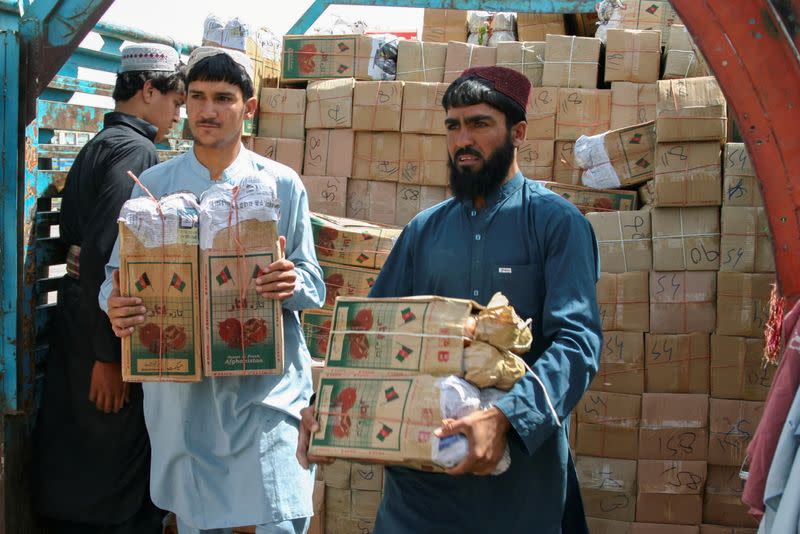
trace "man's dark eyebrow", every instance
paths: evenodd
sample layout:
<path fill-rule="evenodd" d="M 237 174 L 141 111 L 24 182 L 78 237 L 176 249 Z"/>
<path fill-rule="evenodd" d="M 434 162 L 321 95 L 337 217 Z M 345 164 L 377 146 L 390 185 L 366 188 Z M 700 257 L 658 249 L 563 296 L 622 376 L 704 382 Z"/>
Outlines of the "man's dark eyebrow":
<path fill-rule="evenodd" d="M 468 124 L 474 124 L 481 121 L 493 122 L 496 120 L 491 115 L 483 114 L 475 115 L 464 118 L 464 122 Z M 450 118 L 445 118 L 445 125 L 452 125 L 457 124 L 460 122 L 458 119 Z"/>

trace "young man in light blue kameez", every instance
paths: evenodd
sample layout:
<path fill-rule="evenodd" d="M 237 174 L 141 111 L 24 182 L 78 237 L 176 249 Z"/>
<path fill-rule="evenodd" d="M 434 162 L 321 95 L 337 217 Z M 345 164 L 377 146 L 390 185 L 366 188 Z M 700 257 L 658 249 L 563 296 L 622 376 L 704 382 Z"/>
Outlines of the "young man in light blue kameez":
<path fill-rule="evenodd" d="M 301 467 L 295 458 L 300 409 L 308 405 L 312 390 L 309 356 L 298 319 L 299 310 L 322 307 L 325 295 L 322 274 L 314 252 L 306 191 L 294 170 L 246 150 L 241 143 L 242 122 L 257 111 L 249 59 L 242 54 L 205 47 L 196 50 L 190 58 L 187 80 L 187 114 L 195 141 L 193 150 L 142 173 L 140 180 L 157 198 L 179 191 L 191 191 L 197 196 L 218 181 L 235 183 L 248 176 L 261 175 L 276 182 L 280 208 L 279 231 L 287 259 L 275 261 L 256 283 L 261 296 L 282 300 L 285 350 L 283 375 L 207 378 L 198 383 L 144 383 L 145 418 L 152 445 L 151 492 L 154 503 L 177 514 L 180 534 L 230 533 L 233 526 L 256 525 L 258 534 L 306 532 L 312 511 L 313 471 Z M 119 337 L 130 335 L 144 320 L 145 309 L 138 298 L 120 296 L 118 280 L 119 242 L 106 269 L 107 278 L 98 297 Z M 137 185 L 131 196 L 145 195 Z"/>

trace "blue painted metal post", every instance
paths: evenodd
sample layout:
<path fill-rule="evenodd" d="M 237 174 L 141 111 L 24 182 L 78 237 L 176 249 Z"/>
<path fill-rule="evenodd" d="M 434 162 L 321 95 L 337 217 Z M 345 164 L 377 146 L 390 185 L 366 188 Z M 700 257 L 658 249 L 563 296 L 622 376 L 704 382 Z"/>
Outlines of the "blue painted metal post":
<path fill-rule="evenodd" d="M 452 0 L 315 0 L 307 10 L 287 33 L 296 35 L 305 33 L 324 12 L 329 5 L 351 5 L 393 7 L 433 8 L 467 10 L 505 11 L 533 13 L 593 13 L 598 0 Z"/>
<path fill-rule="evenodd" d="M 18 409 L 17 395 L 17 303 L 19 274 L 18 265 L 18 163 L 20 134 L 19 127 L 19 76 L 20 46 L 17 32 L 0 31 L 0 101 L 0 148 L 2 155 L 0 181 L 0 223 L 2 227 L 0 239 L 0 363 L 2 374 L 2 392 L 0 398 L 0 405 L 6 412 Z"/>

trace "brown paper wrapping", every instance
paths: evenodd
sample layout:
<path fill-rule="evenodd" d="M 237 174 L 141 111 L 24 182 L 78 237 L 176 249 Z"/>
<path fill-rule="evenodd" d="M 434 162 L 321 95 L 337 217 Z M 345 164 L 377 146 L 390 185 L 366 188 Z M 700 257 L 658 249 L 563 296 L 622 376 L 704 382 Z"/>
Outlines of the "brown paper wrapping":
<path fill-rule="evenodd" d="M 402 111 L 401 132 L 406 133 L 413 133 L 445 135 L 446 131 L 444 124 L 445 118 L 445 112 L 442 106 L 442 99 L 449 84 L 440 83 L 408 82 L 405 84 Z"/>
<path fill-rule="evenodd" d="M 637 462 L 633 460 L 624 460 L 578 456 L 575 461 L 577 474 L 587 516 L 623 521 L 633 521 L 635 517 L 636 501 Z"/>
<path fill-rule="evenodd" d="M 721 213 L 722 234 L 721 239 L 721 260 L 720 271 L 733 272 L 752 272 L 767 273 L 775 271 L 772 243 L 766 211 L 764 207 L 749 207 L 723 206 Z"/>
<path fill-rule="evenodd" d="M 610 124 L 611 90 L 589 89 L 567 89 L 563 88 L 558 90 L 558 107 L 556 123 L 556 140 L 566 141 L 575 140 L 582 135 L 595 135 L 609 130 Z"/>
<path fill-rule="evenodd" d="M 578 186 L 582 186 L 581 178 L 582 174 L 582 170 L 575 161 L 574 150 L 575 141 L 555 141 L 554 146 L 553 181 L 560 184 Z M 591 190 L 593 188 L 584 188 Z"/>
<path fill-rule="evenodd" d="M 558 194 L 576 206 L 584 214 L 591 212 L 624 211 L 634 210 L 636 207 L 637 193 L 633 191 L 619 190 L 600 190 L 574 185 L 563 184 L 552 182 L 542 182 L 545 187 Z"/>
<path fill-rule="evenodd" d="M 653 266 L 655 270 L 678 270 L 701 271 L 718 270 L 720 265 L 720 240 L 719 209 L 715 207 L 695 207 L 693 208 L 659 208 L 652 210 L 653 246 Z"/>
<path fill-rule="evenodd" d="M 532 41 L 526 42 L 518 42 L 510 41 L 508 42 L 502 42 L 497 44 L 497 66 L 508 68 L 521 73 L 527 77 L 533 87 L 542 87 L 542 82 L 544 65 L 545 49 L 545 41 L 537 42 Z"/>
<path fill-rule="evenodd" d="M 401 134 L 397 132 L 356 132 L 353 157 L 353 177 L 359 179 L 392 182 L 398 182 L 400 177 Z"/>
<path fill-rule="evenodd" d="M 764 340 L 734 336 L 712 335 L 711 340 L 711 394 L 714 398 L 727 399 L 739 399 L 751 401 L 765 401 L 777 367 L 771 365 L 765 365 L 763 361 L 764 345 Z"/>
<path fill-rule="evenodd" d="M 709 372 L 710 360 L 709 337 L 706 333 L 697 332 L 685 334 L 646 334 L 646 391 L 652 393 L 686 393 L 707 394 L 709 390 Z"/>
<path fill-rule="evenodd" d="M 412 82 L 434 82 L 439 83 L 443 82 L 447 50 L 447 44 L 443 42 L 429 42 L 409 40 L 399 40 L 398 48 L 397 80 Z"/>
<path fill-rule="evenodd" d="M 603 391 L 612 393 L 633 394 L 642 394 L 644 390 L 644 334 L 636 332 L 607 331 L 603 333 L 604 339 L 599 369 L 589 389 L 593 391 Z"/>
<path fill-rule="evenodd" d="M 692 272 L 681 271 L 677 272 L 650 272 L 650 321 L 649 330 L 651 334 L 687 333 L 712 333 L 716 326 L 716 312 L 715 303 L 717 296 L 717 281 L 715 272 Z"/>
<path fill-rule="evenodd" d="M 262 137 L 255 137 L 253 140 L 253 152 L 268 158 L 272 159 L 289 167 L 299 175 L 302 171 L 305 145 L 303 140 L 295 139 L 285 139 Z"/>
<path fill-rule="evenodd" d="M 467 37 L 466 11 L 453 9 L 433 9 L 425 8 L 423 14 L 423 26 L 421 40 L 426 41 L 444 43 L 451 41 L 465 41 Z"/>
<path fill-rule="evenodd" d="M 352 175 L 353 164 L 354 132 L 350 129 L 318 129 L 314 130 L 308 130 L 305 145 L 304 170 L 303 174 L 311 176 L 335 176 L 348 177 Z"/>
<path fill-rule="evenodd" d="M 626 81 L 640 83 L 653 83 L 658 81 L 661 64 L 661 35 L 659 30 L 639 30 L 609 29 L 607 35 L 605 59 L 605 82 Z"/>
<path fill-rule="evenodd" d="M 531 140 L 555 140 L 555 129 L 558 98 L 558 89 L 550 87 L 533 87 L 531 93 L 531 97 L 528 105 L 527 114 L 527 125 L 526 139 Z"/>
<path fill-rule="evenodd" d="M 346 217 L 347 187 L 348 180 L 346 177 L 324 176 L 304 176 L 300 177 L 306 190 L 310 210 L 316 212 L 337 217 Z"/>
<path fill-rule="evenodd" d="M 719 272 L 718 277 L 718 313 L 717 334 L 760 338 L 764 338 L 764 330 L 768 316 L 771 288 L 775 281 L 774 274 L 754 274 Z"/>
<path fill-rule="evenodd" d="M 578 427 L 576 454 L 623 459 L 637 459 L 639 443 L 638 433 L 641 411 L 641 397 L 637 395 L 628 395 L 600 392 L 588 392 L 583 397 L 576 408 Z"/>
<path fill-rule="evenodd" d="M 545 14 L 525 13 L 519 12 L 517 15 L 517 36 L 520 41 L 545 41 L 547 34 L 561 35 L 565 34 L 565 24 L 564 15 L 558 14 Z"/>
<path fill-rule="evenodd" d="M 636 521 L 641 522 L 652 522 L 696 525 L 702 520 L 702 496 L 707 474 L 707 463 L 702 461 L 645 460 L 639 460 L 638 465 L 638 488 Z"/>
<path fill-rule="evenodd" d="M 716 465 L 721 465 L 741 468 L 745 459 L 747 447 L 758 425 L 763 413 L 764 403 L 735 400 L 712 399 L 710 403 L 710 426 L 708 463 Z"/>
<path fill-rule="evenodd" d="M 260 112 L 258 126 L 258 133 L 260 137 L 297 139 L 304 139 L 306 104 L 306 89 L 263 88 L 260 95 Z"/>
<path fill-rule="evenodd" d="M 446 187 L 417 185 L 398 183 L 396 194 L 397 195 L 395 217 L 395 224 L 398 226 L 404 226 L 420 212 L 446 200 L 448 196 Z"/>
<path fill-rule="evenodd" d="M 688 460 L 705 461 L 707 457 L 709 417 L 709 395 L 661 394 L 645 393 L 642 398 L 642 416 L 639 441 L 639 459 L 652 460 Z"/>
<path fill-rule="evenodd" d="M 718 142 L 704 142 L 702 143 L 661 143 L 656 147 L 655 170 L 655 190 L 654 205 L 659 207 L 680 206 L 716 206 L 721 204 L 721 186 L 722 178 L 720 162 L 720 146 Z"/>
<path fill-rule="evenodd" d="M 517 149 L 517 161 L 521 172 L 526 178 L 538 180 L 553 180 L 553 171 L 554 141 L 548 140 L 524 140 Z"/>
<path fill-rule="evenodd" d="M 597 285 L 597 296 L 603 330 L 614 330 L 640 332 L 647 331 L 650 324 L 649 309 L 648 272 L 631 272 L 619 274 L 602 273 Z"/>
<path fill-rule="evenodd" d="M 401 115 L 401 109 L 403 98 L 403 82 L 395 81 L 366 81 L 364 82 L 356 82 L 353 95 L 353 130 L 360 131 L 400 131 Z"/>
<path fill-rule="evenodd" d="M 397 191 L 397 183 L 360 180 L 348 180 L 346 217 L 350 218 L 390 225 L 394 224 L 395 218 L 395 202 Z"/>
<path fill-rule="evenodd" d="M 734 527 L 758 527 L 758 521 L 748 513 L 748 506 L 741 502 L 745 481 L 739 477 L 741 467 L 709 465 L 703 511 L 703 522 L 712 523 Z"/>
<path fill-rule="evenodd" d="M 465 70 L 472 67 L 485 66 L 495 66 L 497 61 L 497 48 L 469 44 L 462 42 L 449 41 L 448 45 L 444 77 L 443 82 L 448 84 L 457 79 L 461 74 Z"/>
<path fill-rule="evenodd" d="M 658 142 L 712 141 L 725 140 L 727 132 L 727 112 L 726 101 L 714 77 L 702 77 L 686 79 L 658 81 L 658 94 L 656 128 Z"/>
<path fill-rule="evenodd" d="M 652 235 L 650 215 L 650 211 L 629 211 L 625 212 L 593 213 L 587 214 L 587 218 L 593 227 L 599 248 L 602 272 L 619 273 L 638 271 L 650 271 L 652 267 Z"/>
<path fill-rule="evenodd" d="M 657 83 L 636 83 L 621 81 L 616 81 L 611 83 L 611 114 L 610 129 L 614 130 L 647 122 L 654 121 L 656 117 Z"/>
<path fill-rule="evenodd" d="M 353 104 L 353 95 L 355 80 L 350 78 L 331 80 L 309 82 L 306 92 L 307 103 L 305 129 L 334 128 L 351 128 L 352 124 Z"/>
<path fill-rule="evenodd" d="M 731 206 L 763 207 L 763 200 L 759 184 L 748 153 L 743 143 L 726 143 L 724 149 L 723 166 L 724 172 L 723 205 Z"/>
<path fill-rule="evenodd" d="M 665 54 L 664 71 L 662 79 L 689 78 L 708 76 L 709 72 L 706 61 L 694 43 L 685 26 L 677 24 L 670 28 Z"/>
<path fill-rule="evenodd" d="M 400 164 L 400 171 L 397 181 L 402 184 L 424 185 L 445 187 L 449 184 L 448 153 L 446 137 L 437 135 L 408 134 L 404 133 L 401 137 Z"/>
<path fill-rule="evenodd" d="M 555 35 L 546 35 L 546 43 L 545 62 L 542 85 L 550 87 L 589 88 L 597 88 L 601 41 L 595 38 Z"/>

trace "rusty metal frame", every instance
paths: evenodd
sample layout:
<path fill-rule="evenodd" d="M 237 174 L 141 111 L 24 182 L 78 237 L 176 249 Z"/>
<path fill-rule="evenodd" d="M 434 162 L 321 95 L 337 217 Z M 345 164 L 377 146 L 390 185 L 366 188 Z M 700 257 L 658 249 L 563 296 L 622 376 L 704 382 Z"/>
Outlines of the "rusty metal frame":
<path fill-rule="evenodd" d="M 752 159 L 763 193 L 774 243 L 777 278 L 782 295 L 795 299 L 800 298 L 800 63 L 793 43 L 771 3 L 765 0 L 670 0 L 705 56 L 727 99 Z"/>

